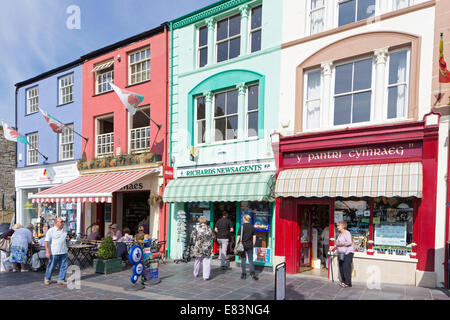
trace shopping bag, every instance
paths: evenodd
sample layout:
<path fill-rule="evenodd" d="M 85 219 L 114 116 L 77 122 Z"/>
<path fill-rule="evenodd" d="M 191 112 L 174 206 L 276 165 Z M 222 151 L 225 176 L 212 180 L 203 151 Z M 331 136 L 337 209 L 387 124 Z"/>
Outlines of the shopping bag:
<path fill-rule="evenodd" d="M 0 239 L 0 249 L 1 251 L 10 252 L 11 250 L 11 241 L 8 239 Z"/>

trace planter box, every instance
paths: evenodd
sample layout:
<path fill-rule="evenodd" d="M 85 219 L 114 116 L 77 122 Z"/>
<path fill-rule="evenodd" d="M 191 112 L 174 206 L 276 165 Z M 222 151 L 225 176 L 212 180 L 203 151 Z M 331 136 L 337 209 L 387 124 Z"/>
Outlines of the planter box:
<path fill-rule="evenodd" d="M 94 259 L 94 269 L 95 273 L 99 273 L 108 274 L 116 272 L 122 271 L 123 267 L 122 266 L 122 259 L 120 258 L 116 258 L 108 260 Z"/>

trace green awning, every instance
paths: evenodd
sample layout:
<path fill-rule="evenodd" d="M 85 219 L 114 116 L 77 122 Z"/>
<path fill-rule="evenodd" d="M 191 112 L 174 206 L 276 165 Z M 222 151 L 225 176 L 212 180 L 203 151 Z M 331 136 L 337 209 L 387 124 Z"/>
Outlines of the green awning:
<path fill-rule="evenodd" d="M 273 201 L 273 191 L 275 179 L 275 172 L 258 173 L 214 176 L 188 178 L 180 178 L 170 181 L 164 191 L 163 202 L 182 202 L 221 201 Z"/>

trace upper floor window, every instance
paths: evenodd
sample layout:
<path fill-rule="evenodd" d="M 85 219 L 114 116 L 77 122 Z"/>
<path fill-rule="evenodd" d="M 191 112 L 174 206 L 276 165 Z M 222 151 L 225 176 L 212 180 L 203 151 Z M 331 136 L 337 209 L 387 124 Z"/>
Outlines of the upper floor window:
<path fill-rule="evenodd" d="M 150 48 L 148 47 L 129 54 L 129 85 L 135 84 L 141 82 L 146 81 L 150 79 Z"/>
<path fill-rule="evenodd" d="M 252 137 L 258 135 L 258 128 L 259 96 L 259 84 L 256 84 L 248 86 L 247 93 L 247 137 Z"/>
<path fill-rule="evenodd" d="M 72 74 L 59 78 L 59 103 L 60 105 L 68 103 L 73 102 L 73 91 L 74 77 L 73 72 Z"/>
<path fill-rule="evenodd" d="M 321 70 L 314 70 L 306 73 L 306 90 L 305 105 L 306 129 L 311 129 L 316 128 L 320 126 L 320 117 L 321 95 Z"/>
<path fill-rule="evenodd" d="M 261 44 L 262 22 L 262 7 L 261 5 L 251 9 L 251 27 L 250 34 L 251 48 L 251 52 L 255 52 L 261 50 Z"/>
<path fill-rule="evenodd" d="M 310 35 L 315 34 L 323 31 L 325 26 L 325 0 L 310 0 L 310 14 L 309 12 L 310 18 Z"/>
<path fill-rule="evenodd" d="M 70 160 L 74 158 L 74 142 L 73 125 L 66 125 L 63 130 L 59 135 L 59 159 L 62 160 Z"/>
<path fill-rule="evenodd" d="M 240 55 L 240 43 L 241 39 L 240 35 L 241 29 L 241 17 L 239 14 L 219 21 L 217 23 L 216 33 L 217 51 L 217 62 L 228 60 L 236 57 Z"/>
<path fill-rule="evenodd" d="M 38 145 L 38 133 L 31 133 L 33 134 L 29 134 L 26 136 L 28 143 L 26 146 L 27 158 L 27 165 L 31 165 L 38 164 L 38 151 L 37 153 Z"/>
<path fill-rule="evenodd" d="M 200 144 L 205 143 L 206 118 L 205 109 L 205 96 L 201 96 L 196 98 L 196 130 L 195 134 L 196 138 L 196 143 Z"/>
<path fill-rule="evenodd" d="M 29 114 L 34 113 L 38 111 L 39 99 L 39 88 L 40 87 L 36 86 L 32 88 L 31 88 L 26 91 L 27 95 L 27 114 Z"/>
<path fill-rule="evenodd" d="M 150 125 L 149 121 L 150 113 L 150 106 L 144 106 L 139 108 L 140 110 L 134 114 L 131 118 L 130 128 L 129 135 L 129 143 L 131 152 L 139 152 L 148 151 L 150 146 Z"/>
<path fill-rule="evenodd" d="M 390 53 L 389 68 L 388 93 L 388 106 L 387 117 L 388 119 L 395 118 L 407 117 L 408 95 L 408 83 L 409 73 L 407 68 L 409 60 L 409 50 L 401 50 Z"/>
<path fill-rule="evenodd" d="M 201 67 L 205 66 L 208 62 L 208 28 L 205 26 L 198 28 L 198 66 Z"/>
<path fill-rule="evenodd" d="M 214 141 L 220 141 L 237 139 L 238 119 L 238 89 L 218 93 L 214 95 L 214 130 L 215 134 Z"/>
<path fill-rule="evenodd" d="M 394 9 L 398 10 L 409 6 L 413 4 L 413 0 L 394 0 Z"/>
<path fill-rule="evenodd" d="M 96 76 L 96 94 L 100 94 L 105 92 L 112 91 L 112 87 L 109 84 L 110 80 L 113 84 L 114 82 L 114 60 L 109 60 L 111 61 L 104 62 L 100 64 L 96 65 L 92 72 L 95 72 Z"/>
<path fill-rule="evenodd" d="M 346 25 L 351 23 L 369 18 L 375 14 L 375 0 L 340 0 L 339 5 L 338 26 Z"/>
<path fill-rule="evenodd" d="M 111 154 L 114 152 L 114 119 L 113 115 L 107 115 L 109 116 L 104 116 L 96 119 L 96 155 L 99 156 Z"/>

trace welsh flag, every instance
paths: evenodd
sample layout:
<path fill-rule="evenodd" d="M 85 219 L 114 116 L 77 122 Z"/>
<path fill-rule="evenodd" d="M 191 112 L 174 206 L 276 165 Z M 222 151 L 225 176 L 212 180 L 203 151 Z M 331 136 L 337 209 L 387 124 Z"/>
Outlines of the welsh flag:
<path fill-rule="evenodd" d="M 7 124 L 5 121 L 2 121 L 3 129 L 3 131 L 5 138 L 6 139 L 10 141 L 23 143 L 25 144 L 29 144 L 26 138 Z"/>
<path fill-rule="evenodd" d="M 116 93 L 122 102 L 124 106 L 128 110 L 131 115 L 135 115 L 138 106 L 144 99 L 144 97 L 135 93 L 127 91 L 116 86 L 111 82 L 109 82 L 110 85 Z"/>
<path fill-rule="evenodd" d="M 439 83 L 450 83 L 450 72 L 447 68 L 447 65 L 444 59 L 443 48 L 444 47 L 443 40 L 443 34 L 441 34 L 440 48 L 439 61 Z"/>
<path fill-rule="evenodd" d="M 49 114 L 45 111 L 40 108 L 39 109 L 39 110 L 43 115 L 46 121 L 54 132 L 57 133 L 62 133 L 64 129 L 65 125 L 61 122 Z"/>

